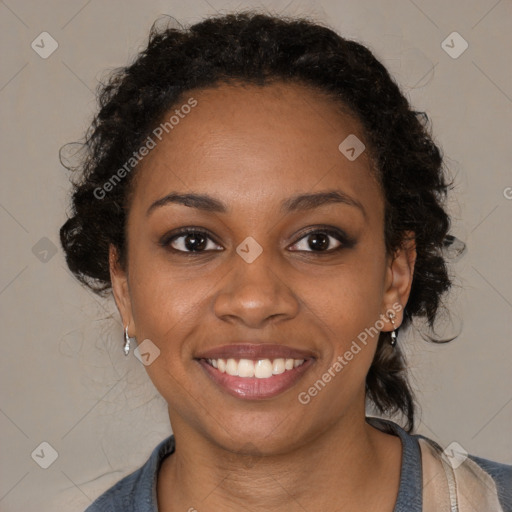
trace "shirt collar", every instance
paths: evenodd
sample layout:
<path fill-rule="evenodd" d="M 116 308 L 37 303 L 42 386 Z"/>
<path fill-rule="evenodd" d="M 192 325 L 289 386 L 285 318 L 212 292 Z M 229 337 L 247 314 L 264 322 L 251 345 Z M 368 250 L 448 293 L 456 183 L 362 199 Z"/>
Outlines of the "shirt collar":
<path fill-rule="evenodd" d="M 422 512 L 422 476 L 421 455 L 418 440 L 392 421 L 374 417 L 367 417 L 366 422 L 382 431 L 396 435 L 400 438 L 402 445 L 402 457 L 399 490 L 394 512 Z M 152 453 L 146 464 L 141 469 L 140 482 L 151 482 L 151 485 L 138 485 L 139 492 L 136 501 L 145 507 L 141 512 L 157 512 L 157 496 L 156 492 L 158 473 L 164 459 L 175 451 L 175 437 L 171 435 L 159 443 Z"/>
<path fill-rule="evenodd" d="M 420 448 L 416 437 L 408 433 L 401 427 L 392 421 L 380 418 L 371 417 L 367 417 L 366 420 L 369 424 L 382 431 L 399 436 L 402 443 L 402 458 L 399 490 L 395 507 L 393 512 L 422 512 L 422 495 L 423 491 L 422 476 L 422 465 Z"/>

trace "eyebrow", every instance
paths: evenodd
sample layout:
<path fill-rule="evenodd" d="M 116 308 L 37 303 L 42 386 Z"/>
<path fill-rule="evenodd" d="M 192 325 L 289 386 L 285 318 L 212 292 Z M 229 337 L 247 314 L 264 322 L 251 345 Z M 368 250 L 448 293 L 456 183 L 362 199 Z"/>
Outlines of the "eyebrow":
<path fill-rule="evenodd" d="M 344 204 L 358 208 L 366 219 L 366 210 L 358 200 L 339 190 L 329 190 L 320 192 L 301 194 L 293 196 L 283 201 L 280 208 L 281 213 L 287 213 L 311 210 L 323 206 L 327 204 L 338 203 Z M 184 194 L 172 192 L 152 203 L 145 214 L 148 216 L 157 208 L 170 204 L 181 204 L 193 208 L 208 212 L 219 213 L 228 213 L 228 208 L 224 203 L 217 199 L 206 194 L 189 193 Z"/>

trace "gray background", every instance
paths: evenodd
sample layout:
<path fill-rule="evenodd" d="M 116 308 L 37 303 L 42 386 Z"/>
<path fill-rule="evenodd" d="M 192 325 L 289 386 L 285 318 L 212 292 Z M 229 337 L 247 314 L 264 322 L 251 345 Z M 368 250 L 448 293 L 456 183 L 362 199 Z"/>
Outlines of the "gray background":
<path fill-rule="evenodd" d="M 69 190 L 68 173 L 59 165 L 58 150 L 65 143 L 80 139 L 96 107 L 93 89 L 108 69 L 127 64 L 146 43 L 148 30 L 159 14 L 170 14 L 186 25 L 213 13 L 251 7 L 264 7 L 273 12 L 307 16 L 326 21 L 343 35 L 365 42 L 394 74 L 417 110 L 426 110 L 457 186 L 450 208 L 453 215 L 453 233 L 467 244 L 468 252 L 451 266 L 457 282 L 448 302 L 453 315 L 442 334 L 462 330 L 459 339 L 442 347 L 428 344 L 412 329 L 399 342 L 407 345 L 413 384 L 422 407 L 419 431 L 446 446 L 455 440 L 470 453 L 512 464 L 512 379 L 510 370 L 512 330 L 511 242 L 512 188 L 510 127 L 512 119 L 512 1 L 504 0 L 413 2 L 409 0 L 303 2 L 296 0 L 239 3 L 210 0 L 192 0 L 186 3 L 155 1 L 47 1 L 9 0 L 0 3 L 2 56 L 0 95 L 2 123 L 1 152 L 0 224 L 2 232 L 0 291 L 2 333 L 0 425 L 2 453 L 0 472 L 0 511 L 82 511 L 96 496 L 145 461 L 156 444 L 170 433 L 165 402 L 157 393 L 137 358 L 122 355 L 122 329 L 113 300 L 103 300 L 81 287 L 68 272 L 58 242 L 58 229 L 65 219 Z M 45 30 L 58 42 L 58 49 L 44 60 L 30 45 Z M 458 58 L 452 58 L 440 44 L 455 30 L 470 44 Z M 57 451 L 58 457 L 48 469 L 42 469 L 31 455 L 45 441 Z"/>

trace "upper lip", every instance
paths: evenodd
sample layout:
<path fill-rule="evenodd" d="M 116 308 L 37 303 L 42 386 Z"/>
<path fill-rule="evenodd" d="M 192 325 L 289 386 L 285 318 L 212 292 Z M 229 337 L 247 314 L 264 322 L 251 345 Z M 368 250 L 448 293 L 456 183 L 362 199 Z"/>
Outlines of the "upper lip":
<path fill-rule="evenodd" d="M 300 349 L 279 344 L 261 343 L 240 342 L 220 346 L 204 351 L 196 356 L 197 359 L 255 359 L 271 359 L 282 358 L 305 359 L 316 357 L 312 351 Z"/>

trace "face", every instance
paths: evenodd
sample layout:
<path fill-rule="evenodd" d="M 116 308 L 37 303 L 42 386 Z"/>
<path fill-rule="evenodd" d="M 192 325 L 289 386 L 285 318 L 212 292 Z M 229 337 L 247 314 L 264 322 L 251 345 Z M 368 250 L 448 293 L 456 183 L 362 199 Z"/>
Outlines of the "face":
<path fill-rule="evenodd" d="M 384 237 L 384 198 L 371 170 L 366 150 L 355 159 L 349 159 L 338 147 L 350 134 L 365 142 L 361 126 L 355 119 L 343 114 L 324 95 L 299 85 L 276 84 L 263 87 L 227 85 L 186 94 L 183 104 L 192 96 L 198 103 L 163 135 L 139 167 L 127 223 L 128 241 L 128 272 L 119 269 L 111 247 L 111 272 L 114 295 L 125 326 L 138 341 L 150 340 L 151 363 L 145 367 L 151 379 L 168 404 L 174 432 L 187 429 L 231 451 L 252 442 L 262 452 L 279 453 L 299 446 L 348 419 L 364 414 L 365 379 L 374 354 L 379 332 L 392 330 L 385 311 L 394 310 L 397 327 L 410 290 L 415 251 L 399 251 L 394 259 L 386 255 Z M 209 196 L 205 198 L 178 199 L 183 194 Z"/>

